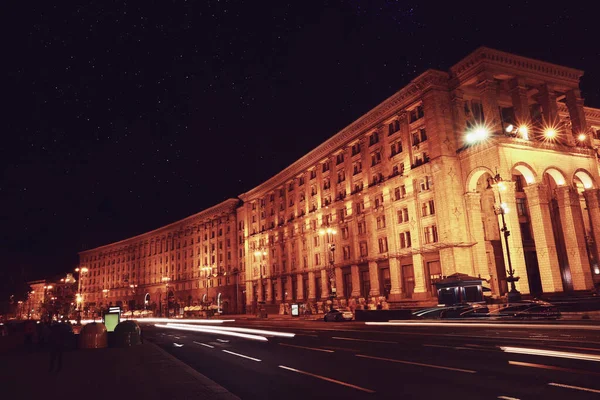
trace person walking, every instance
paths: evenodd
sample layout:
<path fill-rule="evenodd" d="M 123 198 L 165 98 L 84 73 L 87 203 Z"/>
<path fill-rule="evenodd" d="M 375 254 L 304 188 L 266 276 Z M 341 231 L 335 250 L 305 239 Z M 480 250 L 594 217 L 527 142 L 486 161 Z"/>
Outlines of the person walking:
<path fill-rule="evenodd" d="M 58 323 L 54 323 L 50 328 L 50 360 L 49 373 L 54 371 L 59 372 L 62 368 L 64 345 L 65 345 L 66 333 L 65 327 Z"/>

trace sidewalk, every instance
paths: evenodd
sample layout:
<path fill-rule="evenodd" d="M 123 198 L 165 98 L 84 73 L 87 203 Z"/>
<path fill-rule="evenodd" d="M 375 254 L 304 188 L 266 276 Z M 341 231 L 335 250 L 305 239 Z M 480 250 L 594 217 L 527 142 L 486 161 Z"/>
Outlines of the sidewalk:
<path fill-rule="evenodd" d="M 87 400 L 126 399 L 162 400 L 171 399 L 205 399 L 234 400 L 239 398 L 150 342 L 145 344 L 128 348 L 91 349 L 66 351 L 63 356 L 63 369 L 59 372 L 48 372 L 49 364 L 49 352 L 27 352 L 23 350 L 14 350 L 0 355 L 0 385 L 2 393 L 11 395 L 10 399 L 29 399 L 49 397 L 54 398 L 83 398 Z"/>

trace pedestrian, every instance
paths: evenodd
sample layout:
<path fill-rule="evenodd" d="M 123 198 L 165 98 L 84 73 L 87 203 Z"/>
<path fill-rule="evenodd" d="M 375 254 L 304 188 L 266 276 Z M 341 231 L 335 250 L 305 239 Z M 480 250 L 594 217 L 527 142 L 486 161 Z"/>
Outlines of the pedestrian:
<path fill-rule="evenodd" d="M 54 323 L 50 328 L 50 358 L 49 373 L 54 371 L 58 372 L 62 369 L 63 355 L 64 345 L 66 333 L 65 328 L 58 323 Z"/>

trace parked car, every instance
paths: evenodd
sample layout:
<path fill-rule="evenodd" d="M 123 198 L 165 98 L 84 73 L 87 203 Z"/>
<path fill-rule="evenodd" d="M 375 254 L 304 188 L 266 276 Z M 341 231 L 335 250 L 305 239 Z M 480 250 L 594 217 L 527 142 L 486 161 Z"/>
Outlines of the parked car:
<path fill-rule="evenodd" d="M 547 302 L 541 301 L 523 301 L 518 303 L 511 303 L 489 313 L 489 316 L 493 318 L 506 319 L 543 319 L 554 320 L 560 318 L 561 314 L 557 306 Z"/>
<path fill-rule="evenodd" d="M 350 311 L 342 311 L 335 309 L 331 310 L 325 314 L 324 319 L 325 322 L 333 321 L 336 322 L 346 321 L 350 321 L 352 320 L 354 316 L 352 312 Z"/>

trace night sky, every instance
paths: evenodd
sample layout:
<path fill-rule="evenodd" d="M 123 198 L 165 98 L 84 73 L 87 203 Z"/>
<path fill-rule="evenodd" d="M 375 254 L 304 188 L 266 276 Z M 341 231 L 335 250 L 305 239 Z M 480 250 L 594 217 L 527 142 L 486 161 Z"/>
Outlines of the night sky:
<path fill-rule="evenodd" d="M 2 68 L 4 72 L 0 196 L 0 280 L 5 286 L 18 279 L 38 279 L 74 269 L 78 261 L 77 252 L 139 234 L 183 218 L 248 190 L 280 171 L 398 90 L 427 68 L 446 69 L 482 45 L 585 70 L 582 89 L 587 105 L 600 107 L 600 50 L 596 15 L 579 2 L 566 2 L 559 8 L 548 2 L 514 2 L 511 6 L 482 1 L 462 6 L 455 2 L 442 2 L 442 7 L 422 2 L 382 1 L 240 1 L 204 1 L 140 2 L 110 1 L 82 2 L 45 1 L 13 2 L 3 9 L 10 24 L 5 29 Z"/>

